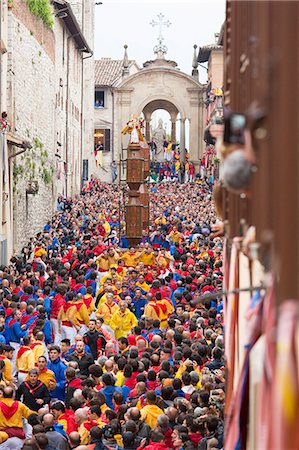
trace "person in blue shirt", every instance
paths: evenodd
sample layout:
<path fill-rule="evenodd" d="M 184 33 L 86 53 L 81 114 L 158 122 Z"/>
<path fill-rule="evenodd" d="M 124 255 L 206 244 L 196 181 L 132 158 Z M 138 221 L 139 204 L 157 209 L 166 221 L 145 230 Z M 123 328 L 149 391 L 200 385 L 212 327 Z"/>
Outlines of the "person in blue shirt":
<path fill-rule="evenodd" d="M 114 385 L 115 381 L 111 374 L 107 373 L 104 373 L 102 377 L 102 383 L 104 387 L 101 391 L 105 396 L 105 400 L 107 405 L 110 409 L 114 410 L 114 405 L 112 399 L 114 392 L 122 392 L 121 388 Z"/>
<path fill-rule="evenodd" d="M 8 338 L 10 343 L 14 346 L 13 344 L 20 344 L 22 338 L 28 334 L 26 330 L 26 325 L 21 326 L 20 321 L 22 314 L 20 310 L 19 309 L 15 309 L 12 314 L 12 318 L 11 319 L 8 323 Z"/>
<path fill-rule="evenodd" d="M 46 310 L 48 318 L 49 317 L 50 317 L 51 308 L 52 302 L 51 294 L 51 290 L 50 286 L 46 286 L 44 289 L 44 294 L 45 296 L 44 301 L 44 305 L 43 305 Z"/>
<path fill-rule="evenodd" d="M 56 388 L 50 391 L 52 399 L 58 399 L 64 401 L 66 396 L 66 392 L 65 390 L 66 386 L 66 382 L 65 371 L 67 368 L 67 366 L 60 358 L 61 349 L 57 346 L 52 346 L 49 350 L 49 360 L 47 366 L 47 368 L 53 371 L 55 375 L 56 383 Z"/>
<path fill-rule="evenodd" d="M 142 290 L 138 287 L 136 287 L 135 291 L 135 295 L 133 299 L 133 303 L 135 308 L 135 315 L 139 321 L 144 313 L 144 309 L 147 302 L 146 298 L 142 295 Z"/>
<path fill-rule="evenodd" d="M 118 221 L 116 216 L 115 215 L 111 217 L 111 222 L 110 220 L 109 224 L 111 228 L 114 227 L 118 228 L 119 226 L 119 221 Z"/>
<path fill-rule="evenodd" d="M 53 343 L 52 337 L 52 333 L 50 321 L 47 317 L 46 313 L 46 309 L 43 306 L 39 305 L 37 309 L 39 313 L 38 319 L 36 321 L 35 326 L 40 328 L 41 331 L 43 331 L 45 338 L 45 344 L 48 345 Z"/>

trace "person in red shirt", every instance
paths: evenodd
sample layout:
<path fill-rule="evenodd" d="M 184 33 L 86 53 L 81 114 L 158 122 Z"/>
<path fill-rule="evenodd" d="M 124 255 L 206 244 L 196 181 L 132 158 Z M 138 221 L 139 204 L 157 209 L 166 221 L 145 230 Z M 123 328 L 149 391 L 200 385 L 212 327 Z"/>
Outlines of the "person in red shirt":
<path fill-rule="evenodd" d="M 54 345 L 60 345 L 61 339 L 61 333 L 59 332 L 58 315 L 61 308 L 65 303 L 66 287 L 65 285 L 59 285 L 57 288 L 58 293 L 57 293 L 52 302 L 51 309 L 50 317 L 50 321 L 54 336 Z"/>

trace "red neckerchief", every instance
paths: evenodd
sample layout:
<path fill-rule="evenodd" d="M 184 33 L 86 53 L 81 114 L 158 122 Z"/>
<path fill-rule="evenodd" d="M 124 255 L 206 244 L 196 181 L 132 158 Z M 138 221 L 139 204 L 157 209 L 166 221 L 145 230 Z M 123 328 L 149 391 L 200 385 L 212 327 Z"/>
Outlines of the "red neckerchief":
<path fill-rule="evenodd" d="M 24 346 L 20 348 L 17 353 L 17 359 L 21 357 L 25 352 L 31 350 L 31 348 L 27 346 Z"/>
<path fill-rule="evenodd" d="M 158 316 L 159 316 L 159 312 L 160 310 L 159 306 L 155 303 L 152 303 L 152 302 L 148 304 L 150 306 L 154 309 L 157 315 Z"/>
<path fill-rule="evenodd" d="M 40 383 L 36 385 L 38 386 L 33 387 L 35 388 L 30 387 L 29 383 L 26 381 L 24 382 L 29 391 L 31 395 L 34 395 L 35 393 L 43 384 L 42 382 L 38 382 Z"/>
<path fill-rule="evenodd" d="M 86 421 L 88 422 L 84 422 L 83 425 L 86 430 L 90 431 L 92 427 L 98 427 L 98 423 L 94 421 Z"/>
<path fill-rule="evenodd" d="M 18 401 L 14 401 L 10 406 L 1 401 L 0 404 L 0 408 L 5 418 L 9 420 L 16 412 L 18 408 Z"/>
<path fill-rule="evenodd" d="M 11 319 L 9 323 L 8 324 L 8 328 L 9 328 L 18 321 L 15 319 Z"/>
<path fill-rule="evenodd" d="M 87 308 L 89 308 L 93 299 L 93 297 L 91 296 L 87 298 L 83 298 L 83 300 Z"/>
<path fill-rule="evenodd" d="M 31 350 L 32 349 L 36 347 L 38 345 L 43 345 L 42 342 L 38 341 L 39 342 L 35 342 L 31 344 L 30 345 Z"/>
<path fill-rule="evenodd" d="M 110 305 L 106 302 L 104 304 L 108 307 L 110 315 L 111 313 L 112 315 L 112 307 L 116 304 L 114 303 Z"/>

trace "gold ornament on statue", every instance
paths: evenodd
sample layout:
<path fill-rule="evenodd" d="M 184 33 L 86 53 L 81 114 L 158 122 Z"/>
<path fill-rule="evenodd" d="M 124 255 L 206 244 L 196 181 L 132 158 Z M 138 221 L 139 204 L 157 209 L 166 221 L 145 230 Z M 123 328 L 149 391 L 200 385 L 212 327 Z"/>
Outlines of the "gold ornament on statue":
<path fill-rule="evenodd" d="M 130 134 L 130 143 L 133 144 L 138 144 L 145 141 L 144 134 L 144 120 L 142 117 L 138 118 L 137 115 L 132 114 L 129 121 L 127 122 L 126 126 L 122 129 L 122 133 L 123 135 L 128 134 Z"/>

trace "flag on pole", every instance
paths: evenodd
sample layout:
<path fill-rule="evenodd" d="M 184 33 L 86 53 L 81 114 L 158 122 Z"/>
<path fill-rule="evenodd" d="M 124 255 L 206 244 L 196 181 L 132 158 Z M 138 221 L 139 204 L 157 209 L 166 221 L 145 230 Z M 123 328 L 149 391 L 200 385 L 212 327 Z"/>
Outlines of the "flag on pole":
<path fill-rule="evenodd" d="M 226 418 L 225 439 L 224 450 L 237 450 L 246 449 L 249 411 L 249 373 L 250 351 L 261 335 L 262 331 L 263 303 L 263 299 L 255 294 L 254 299 L 249 309 L 251 308 L 250 315 L 247 315 L 248 319 L 248 336 L 245 348 L 244 360 L 236 391 L 231 400 Z"/>
<path fill-rule="evenodd" d="M 236 333 L 238 313 L 238 309 L 239 293 L 231 293 L 227 295 L 227 299 L 225 307 L 225 314 L 224 318 L 225 328 L 225 350 L 227 373 L 226 402 L 226 410 L 228 412 L 233 392 L 234 375 L 235 365 L 236 343 Z M 239 238 L 234 238 L 233 240 L 231 252 L 229 272 L 229 282 L 228 286 L 230 291 L 238 289 L 239 285 Z"/>
<path fill-rule="evenodd" d="M 272 394 L 272 387 L 274 382 L 275 358 L 276 334 L 276 313 L 275 304 L 274 281 L 273 276 L 271 276 L 268 290 L 264 300 L 263 321 L 262 327 L 265 338 L 265 343 L 262 379 L 260 384 L 257 409 L 258 419 L 256 425 L 259 449 L 262 450 L 268 450 L 270 448 L 270 436 L 273 425 L 271 411 L 273 411 Z"/>

